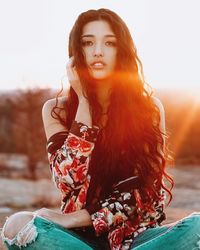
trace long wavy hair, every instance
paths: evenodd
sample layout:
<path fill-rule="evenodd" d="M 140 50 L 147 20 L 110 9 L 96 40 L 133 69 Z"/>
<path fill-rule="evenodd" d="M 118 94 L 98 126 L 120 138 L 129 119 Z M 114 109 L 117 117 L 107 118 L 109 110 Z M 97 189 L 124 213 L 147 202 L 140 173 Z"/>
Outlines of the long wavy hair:
<path fill-rule="evenodd" d="M 111 190 L 112 184 L 134 175 L 139 176 L 140 182 L 141 197 L 143 201 L 147 206 L 152 205 L 152 200 L 155 201 L 159 199 L 159 191 L 162 187 L 169 194 L 170 198 L 168 204 L 171 202 L 172 198 L 171 190 L 174 185 L 173 179 L 166 171 L 167 153 L 165 141 L 168 136 L 162 132 L 159 127 L 160 121 L 160 113 L 159 109 L 152 99 L 152 93 L 150 86 L 145 82 L 144 77 L 142 63 L 138 57 L 136 48 L 133 41 L 130 33 L 125 23 L 117 14 L 110 10 L 102 8 L 97 10 L 89 10 L 80 14 L 77 19 L 71 31 L 69 38 L 69 57 L 74 56 L 74 63 L 83 88 L 83 94 L 88 100 L 93 124 L 101 127 L 91 158 L 89 166 L 89 172 L 91 179 L 86 202 L 90 205 L 96 193 L 97 198 L 103 198 L 107 196 Z M 111 79 L 113 84 L 110 90 L 110 102 L 107 111 L 107 122 L 105 126 L 101 125 L 102 108 L 98 101 L 95 80 L 90 75 L 85 61 L 81 43 L 81 36 L 84 25 L 91 21 L 102 20 L 107 21 L 116 36 L 117 42 L 117 52 L 116 67 Z M 52 109 L 52 114 L 55 118 L 59 119 L 61 123 L 69 129 L 75 116 L 78 105 L 78 98 L 75 92 L 71 86 L 63 109 L 66 111 L 66 119 L 60 116 L 60 111 L 57 105 Z M 165 184 L 164 179 L 168 181 L 171 185 L 170 190 Z"/>

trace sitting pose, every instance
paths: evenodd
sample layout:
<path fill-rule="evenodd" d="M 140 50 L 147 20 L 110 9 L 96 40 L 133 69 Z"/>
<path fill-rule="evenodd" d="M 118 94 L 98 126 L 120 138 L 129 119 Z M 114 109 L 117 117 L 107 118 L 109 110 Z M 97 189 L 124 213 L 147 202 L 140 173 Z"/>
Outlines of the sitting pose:
<path fill-rule="evenodd" d="M 2 238 L 5 245 L 8 249 L 69 250 L 109 249 L 116 250 L 135 249 L 139 250 L 200 249 L 200 214 L 196 212 L 172 224 L 161 225 L 166 218 L 164 210 L 172 198 L 173 178 L 166 171 L 167 159 L 165 121 L 164 109 L 161 102 L 146 87 L 141 63 L 129 31 L 125 23 L 117 14 L 110 10 L 104 8 L 96 10 L 89 10 L 80 14 L 71 31 L 69 38 L 69 60 L 67 66 L 67 74 L 70 87 L 66 94 L 47 101 L 44 105 L 42 113 L 47 142 L 48 157 L 53 181 L 61 193 L 61 207 L 60 212 L 45 208 L 32 212 L 22 211 L 8 217 L 2 231 Z M 172 185 L 167 187 L 166 182 Z"/>

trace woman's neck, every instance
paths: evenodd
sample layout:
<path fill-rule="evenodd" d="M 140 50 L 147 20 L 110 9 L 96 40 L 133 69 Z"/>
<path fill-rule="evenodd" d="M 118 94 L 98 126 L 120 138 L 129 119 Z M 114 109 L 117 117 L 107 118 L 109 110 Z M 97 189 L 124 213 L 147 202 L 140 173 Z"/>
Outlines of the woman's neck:
<path fill-rule="evenodd" d="M 109 91 L 110 91 L 111 86 L 110 82 L 106 81 L 101 81 L 103 82 L 99 82 L 97 88 L 97 95 L 98 101 L 102 107 L 103 108 L 103 112 L 106 112 L 107 110 L 108 104 L 109 106 L 110 95 Z"/>

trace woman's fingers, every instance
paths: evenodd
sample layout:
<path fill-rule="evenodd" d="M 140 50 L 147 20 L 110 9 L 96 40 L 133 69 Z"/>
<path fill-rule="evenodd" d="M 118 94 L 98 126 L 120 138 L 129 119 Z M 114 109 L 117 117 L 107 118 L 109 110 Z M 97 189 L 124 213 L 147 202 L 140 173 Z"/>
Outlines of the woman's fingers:
<path fill-rule="evenodd" d="M 67 62 L 66 68 L 67 74 L 69 81 L 73 81 L 74 79 L 74 74 L 72 66 L 72 62 L 71 57 L 68 63 Z"/>
<path fill-rule="evenodd" d="M 82 88 L 79 77 L 77 73 L 76 69 L 74 65 L 74 57 L 71 57 L 68 62 L 66 66 L 66 69 L 68 78 L 70 85 L 71 85 L 78 96 L 79 98 L 82 94 Z"/>
<path fill-rule="evenodd" d="M 70 57 L 66 65 L 67 68 L 72 68 L 74 65 L 74 57 L 72 57 L 74 56 Z"/>
<path fill-rule="evenodd" d="M 71 57 L 67 63 L 66 66 L 67 74 L 69 81 L 77 81 L 79 80 L 78 75 L 75 68 L 74 63 L 74 57 Z"/>

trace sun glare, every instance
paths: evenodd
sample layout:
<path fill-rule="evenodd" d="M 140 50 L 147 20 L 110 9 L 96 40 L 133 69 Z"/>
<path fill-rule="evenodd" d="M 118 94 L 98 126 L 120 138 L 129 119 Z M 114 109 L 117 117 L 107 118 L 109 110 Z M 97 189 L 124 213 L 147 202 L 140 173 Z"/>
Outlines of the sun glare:
<path fill-rule="evenodd" d="M 176 156 L 181 149 L 181 147 L 184 142 L 185 138 L 186 138 L 188 133 L 195 118 L 200 108 L 200 90 L 188 90 L 189 95 L 190 94 L 193 101 L 192 100 L 192 105 L 190 111 L 191 112 L 186 113 L 184 117 L 182 117 L 181 126 L 177 132 L 175 137 L 174 140 L 174 151 Z"/>

